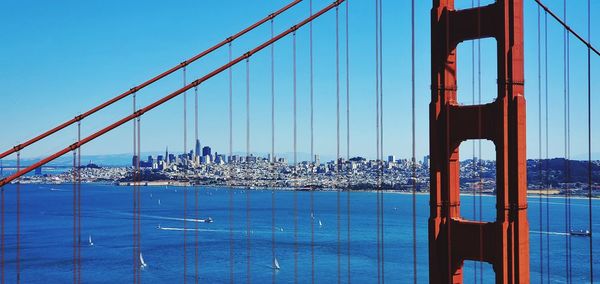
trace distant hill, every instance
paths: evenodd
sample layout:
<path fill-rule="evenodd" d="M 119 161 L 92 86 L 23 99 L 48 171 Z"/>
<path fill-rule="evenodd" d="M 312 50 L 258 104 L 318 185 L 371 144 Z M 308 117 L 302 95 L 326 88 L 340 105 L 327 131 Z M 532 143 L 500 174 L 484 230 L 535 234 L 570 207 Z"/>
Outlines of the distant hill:
<path fill-rule="evenodd" d="M 574 160 L 567 160 L 563 158 L 553 158 L 555 159 L 531 160 L 531 159 L 527 161 L 528 174 L 528 184 L 537 184 L 544 183 L 546 177 L 551 185 L 556 185 L 563 182 L 586 183 L 588 182 L 588 161 Z M 592 181 L 595 183 L 600 183 L 600 161 L 592 161 Z"/>

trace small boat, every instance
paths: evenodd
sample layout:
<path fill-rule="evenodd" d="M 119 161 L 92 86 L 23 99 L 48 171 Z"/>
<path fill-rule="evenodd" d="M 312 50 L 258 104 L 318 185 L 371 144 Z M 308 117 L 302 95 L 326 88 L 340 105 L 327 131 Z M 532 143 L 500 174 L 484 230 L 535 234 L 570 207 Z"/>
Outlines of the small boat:
<path fill-rule="evenodd" d="M 280 266 L 278 262 L 277 258 L 274 258 L 273 265 L 273 269 L 278 270 L 280 270 Z"/>
<path fill-rule="evenodd" d="M 205 221 L 203 222 L 208 223 L 212 223 L 213 221 L 214 220 L 210 217 L 207 218 L 203 220 Z"/>
<path fill-rule="evenodd" d="M 160 207 L 161 203 L 161 200 L 159 198 L 158 200 L 158 204 Z"/>
<path fill-rule="evenodd" d="M 156 228 L 159 229 L 163 228 L 161 226 L 161 225 L 162 224 L 158 224 Z"/>
<path fill-rule="evenodd" d="M 322 227 L 323 225 L 320 219 L 319 220 L 319 226 Z"/>
<path fill-rule="evenodd" d="M 143 257 L 142 253 L 140 251 L 139 258 L 140 264 L 140 268 L 143 269 L 147 267 L 147 265 L 144 260 Z"/>
<path fill-rule="evenodd" d="M 311 212 L 311 219 L 315 220 L 313 219 L 315 219 L 314 214 L 315 213 Z"/>
<path fill-rule="evenodd" d="M 89 246 L 93 246 L 94 244 L 92 240 L 92 238 L 90 234 L 88 240 Z"/>
<path fill-rule="evenodd" d="M 570 233 L 570 235 L 579 236 L 591 236 L 591 232 L 588 230 L 571 230 Z"/>

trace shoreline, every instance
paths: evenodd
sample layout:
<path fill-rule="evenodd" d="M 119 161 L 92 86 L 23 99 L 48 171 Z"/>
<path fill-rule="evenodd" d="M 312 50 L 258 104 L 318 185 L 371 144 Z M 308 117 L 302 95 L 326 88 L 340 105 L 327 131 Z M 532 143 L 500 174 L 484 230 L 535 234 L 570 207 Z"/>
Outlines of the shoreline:
<path fill-rule="evenodd" d="M 321 188 L 299 187 L 295 188 L 291 187 L 274 187 L 254 186 L 250 187 L 237 185 L 216 185 L 212 184 L 204 185 L 195 185 L 188 182 L 170 181 L 159 181 L 155 182 L 143 181 L 139 186 L 146 187 L 158 187 L 162 186 L 167 187 L 199 187 L 210 188 L 220 190 L 228 188 L 244 190 L 269 191 L 275 190 L 277 191 L 326 192 L 338 192 L 336 191 L 346 192 L 377 193 L 379 190 L 369 189 L 363 189 L 331 188 Z M 528 192 L 526 197 L 531 198 L 540 197 L 544 198 L 563 199 L 567 198 L 567 195 L 556 193 L 546 194 L 536 189 L 535 192 Z M 131 182 L 86 182 L 81 184 L 100 185 L 113 185 L 119 187 L 132 187 Z M 477 196 L 494 197 L 495 195 L 487 192 L 477 193 L 469 191 L 459 193 L 462 196 Z M 393 194 L 401 194 L 412 195 L 413 191 L 407 191 L 388 189 L 383 189 L 378 192 Z M 74 183 L 22 183 L 22 185 L 38 185 L 42 186 L 63 185 L 71 185 Z M 569 199 L 582 200 L 587 200 L 588 196 L 576 195 L 572 195 Z M 430 191 L 420 191 L 414 193 L 417 195 L 428 195 Z M 592 196 L 591 200 L 600 200 L 600 196 Z"/>

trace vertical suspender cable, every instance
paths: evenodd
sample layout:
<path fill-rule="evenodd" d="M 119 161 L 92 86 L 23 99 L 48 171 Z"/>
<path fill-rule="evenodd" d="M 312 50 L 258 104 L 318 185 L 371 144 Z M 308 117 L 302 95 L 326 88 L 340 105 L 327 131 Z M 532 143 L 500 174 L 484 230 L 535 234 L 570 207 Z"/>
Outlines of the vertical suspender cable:
<path fill-rule="evenodd" d="M 140 157 L 137 154 L 137 146 L 136 139 L 137 137 L 136 132 L 137 125 L 135 120 L 133 120 L 133 154 L 134 158 L 132 166 L 133 169 L 132 174 L 132 182 L 133 186 L 132 193 L 132 200 L 133 204 L 132 213 L 132 232 L 133 230 L 132 239 L 133 246 L 132 255 L 133 282 L 137 283 L 138 260 L 137 251 L 137 242 L 136 237 L 137 233 L 136 220 L 136 208 L 137 206 L 135 194 L 136 190 L 137 168 L 137 161 Z M 136 93 L 134 93 L 132 97 L 133 99 L 133 113 L 137 112 L 136 111 Z"/>
<path fill-rule="evenodd" d="M 270 161 L 272 174 L 276 174 L 275 161 L 275 46 L 273 43 L 271 46 L 271 159 Z M 275 195 L 275 191 L 274 186 L 271 192 L 271 248 L 273 269 L 272 270 L 272 282 L 275 283 L 276 279 L 277 266 L 275 264 L 276 259 L 275 246 L 275 208 L 276 204 Z M 274 36 L 274 22 L 272 18 L 270 27 L 271 29 L 271 38 L 275 37 Z"/>
<path fill-rule="evenodd" d="M 314 150 L 314 71 L 313 48 L 313 23 L 312 20 L 309 24 L 309 61 L 310 93 L 310 149 L 312 165 L 311 172 L 311 183 L 314 182 L 314 169 L 316 162 Z M 311 227 L 311 283 L 315 284 L 315 270 L 314 237 L 314 225 L 315 221 L 314 214 L 315 209 L 314 202 L 314 184 L 310 192 Z M 313 13 L 313 0 L 309 0 L 310 17 Z"/>
<path fill-rule="evenodd" d="M 380 165 L 380 173 L 382 186 L 385 184 L 384 177 L 383 161 L 384 157 L 384 140 L 383 142 L 384 130 L 383 117 L 384 113 L 383 106 L 383 42 L 383 21 L 382 23 L 383 15 L 383 0 L 380 0 L 379 9 L 379 69 L 380 79 L 379 83 L 380 95 L 379 105 L 380 114 L 379 118 L 380 122 Z M 381 220 L 380 225 L 381 235 L 380 233 L 381 241 L 381 263 L 382 279 L 382 283 L 385 283 L 385 263 L 384 220 L 384 194 L 382 190 L 380 196 L 380 212 Z M 381 190 L 384 189 L 380 187 Z"/>
<path fill-rule="evenodd" d="M 477 16 L 477 27 L 478 31 L 477 48 L 477 60 L 478 68 L 477 66 L 478 78 L 478 105 L 481 105 L 482 99 L 481 68 L 481 9 L 478 9 Z M 479 222 L 483 221 L 482 191 L 483 187 L 483 180 L 481 172 L 482 145 L 482 141 L 480 138 L 478 141 L 478 164 L 477 170 L 479 178 L 478 188 L 479 194 L 479 201 L 478 199 L 479 207 Z M 483 231 L 479 229 L 479 254 L 480 258 L 483 258 Z M 483 283 L 483 262 L 479 262 L 479 283 Z M 480 123 L 478 126 L 478 136 L 482 137 L 482 126 Z M 480 107 L 478 110 L 478 121 L 482 121 L 482 115 Z M 481 0 L 477 0 L 477 6 L 481 8 Z"/>
<path fill-rule="evenodd" d="M 376 175 L 377 173 L 376 196 L 376 220 L 377 254 L 377 282 L 381 284 L 381 272 L 380 227 L 380 201 L 379 197 L 380 193 L 380 180 L 379 173 L 380 161 L 379 122 L 380 122 L 379 117 L 380 114 L 379 109 L 380 104 L 379 103 L 379 70 L 379 27 L 379 10 L 380 0 L 376 0 L 375 3 L 375 58 L 375 81 L 376 87 L 375 89 L 376 103 L 376 161 L 377 168 Z"/>
<path fill-rule="evenodd" d="M 417 265 L 416 236 L 416 162 L 416 126 L 415 121 L 416 117 L 415 104 L 416 97 L 415 92 L 415 0 L 411 0 L 411 5 L 411 119 L 412 155 L 411 167 L 412 187 L 412 239 L 413 283 L 417 284 Z"/>
<path fill-rule="evenodd" d="M 16 222 L 16 260 L 16 282 L 20 284 L 20 245 L 21 247 L 20 238 L 20 210 L 21 212 L 20 203 L 20 177 L 16 184 Z M 20 171 L 20 150 L 17 153 L 17 172 Z"/>
<path fill-rule="evenodd" d="M 292 50 L 293 72 L 293 171 L 294 187 L 298 185 L 297 182 L 297 170 L 298 166 L 297 161 L 297 78 L 296 45 L 296 32 L 294 31 L 292 36 L 293 44 Z M 296 188 L 294 188 L 293 196 L 294 218 L 294 283 L 298 283 L 298 199 L 297 192 Z"/>
<path fill-rule="evenodd" d="M 538 160 L 537 164 L 538 168 L 538 184 L 541 185 L 542 179 L 542 99 L 541 76 L 541 9 L 538 5 L 537 14 L 537 33 L 538 75 L 538 155 Z M 540 232 L 539 237 L 539 254 L 540 275 L 541 283 L 545 282 L 544 281 L 544 274 L 543 241 L 543 236 Z M 542 195 L 540 191 L 539 198 L 539 231 L 542 233 L 543 227 Z"/>
<path fill-rule="evenodd" d="M 137 159 L 138 182 L 137 191 L 135 195 L 136 200 L 137 204 L 137 213 L 136 211 L 137 219 L 137 248 L 139 260 L 138 273 L 138 278 L 137 283 L 141 283 L 141 268 L 144 264 L 142 263 L 141 242 L 141 208 L 140 189 L 142 178 L 141 165 L 141 158 Z M 137 153 L 138 157 L 141 157 L 141 119 L 138 115 L 137 120 Z"/>
<path fill-rule="evenodd" d="M 141 202 L 140 193 L 141 187 L 140 189 L 142 179 L 141 164 L 141 119 L 138 115 L 137 120 L 137 153 L 138 157 L 140 157 L 137 161 L 138 181 L 137 191 L 135 196 L 137 204 L 137 237 L 136 235 L 137 241 L 137 247 L 139 260 L 138 277 L 138 283 L 141 283 L 141 268 L 144 264 L 142 263 L 141 242 Z"/>
<path fill-rule="evenodd" d="M 472 104 L 476 106 L 475 93 L 475 41 L 471 41 L 471 48 L 472 54 L 471 58 L 472 76 L 471 88 L 472 94 Z M 476 187 L 474 186 L 472 187 L 473 203 L 473 220 L 476 220 L 476 213 L 477 215 L 476 206 Z M 476 142 L 474 139 L 472 142 L 472 165 L 473 169 L 476 169 L 475 156 L 476 158 Z M 478 263 L 473 261 L 473 283 L 477 283 L 478 277 L 477 279 L 477 274 Z M 472 0 L 471 3 L 472 8 L 475 8 L 475 4 L 474 0 Z"/>
<path fill-rule="evenodd" d="M 590 276 L 590 283 L 594 283 L 593 262 L 593 253 L 592 230 L 593 221 L 592 214 L 592 154 L 591 121 L 592 123 L 591 117 L 592 115 L 591 110 L 591 51 L 588 46 L 587 60 L 588 74 L 588 81 L 587 83 L 588 93 L 588 159 L 588 224 L 590 233 L 589 242 L 589 254 Z M 588 42 L 591 42 L 591 7 L 590 0 L 587 0 L 587 16 L 588 38 Z"/>
<path fill-rule="evenodd" d="M 229 233 L 229 282 L 232 284 L 234 283 L 234 252 L 233 229 L 233 199 L 234 189 L 230 186 L 228 189 L 228 211 Z M 235 162 L 232 157 L 233 131 L 233 77 L 232 70 L 230 66 L 228 69 L 229 91 L 228 89 L 229 105 L 229 150 L 230 164 L 228 168 L 228 177 L 230 181 L 233 176 L 232 171 L 233 163 Z M 228 45 L 228 52 L 229 62 L 233 61 L 232 60 L 232 47 L 231 42 Z"/>
<path fill-rule="evenodd" d="M 339 6 L 336 6 L 335 10 L 336 48 L 336 178 L 337 188 L 336 192 L 337 200 L 337 266 L 337 280 L 339 284 L 341 281 L 341 218 L 340 214 L 341 210 L 339 177 L 341 168 L 340 157 L 340 80 L 339 75 L 340 67 L 339 30 Z"/>
<path fill-rule="evenodd" d="M 77 231 L 77 283 L 81 283 L 81 147 L 78 147 L 77 152 L 77 192 L 76 194 L 77 198 Z M 78 141 L 79 143 L 81 140 L 81 121 L 79 121 L 77 125 Z"/>
<path fill-rule="evenodd" d="M 349 74 L 350 70 L 349 49 L 349 1 L 346 1 L 345 10 L 345 24 L 346 46 L 346 116 L 346 158 L 348 163 L 350 163 L 350 79 Z M 351 168 L 346 168 L 347 180 L 347 219 L 347 282 L 351 284 L 351 268 L 350 264 L 351 256 L 351 210 L 350 203 L 351 181 L 350 173 Z M 351 164 L 347 165 L 351 167 Z"/>
<path fill-rule="evenodd" d="M 72 177 L 73 193 L 72 198 L 73 214 L 72 219 L 73 223 L 72 232 L 72 246 L 73 270 L 72 268 L 73 283 L 76 284 L 77 282 L 77 234 L 76 236 L 77 228 L 77 222 L 76 218 L 77 214 L 77 207 L 76 203 L 77 197 L 77 181 L 76 158 L 76 150 L 73 150 L 73 156 Z"/>
<path fill-rule="evenodd" d="M 198 226 L 199 226 L 198 222 L 195 222 L 195 238 L 194 242 L 195 242 L 194 254 L 195 262 L 194 260 L 195 279 L 195 283 L 198 284 L 199 280 L 199 269 L 198 265 L 199 255 L 198 233 L 199 235 Z M 199 131 L 198 108 L 198 90 L 197 85 L 194 89 L 195 105 L 194 103 L 195 109 L 194 113 L 195 127 L 195 143 L 198 143 L 199 139 Z M 198 208 L 198 187 L 197 183 L 194 183 L 194 203 L 195 219 L 199 221 Z M 199 153 L 196 152 L 193 158 L 199 157 Z M 200 161 L 192 161 L 195 163 Z"/>
<path fill-rule="evenodd" d="M 0 258 L 1 266 L 0 284 L 5 284 L 5 194 L 4 187 L 0 187 L 0 193 L 1 197 L 0 202 L 0 212 L 1 210 L 0 222 L 1 226 L 0 231 Z M 1 172 L 0 177 L 4 176 Z M 0 168 L 1 170 L 1 165 Z"/>
<path fill-rule="evenodd" d="M 187 229 L 187 189 L 184 184 L 183 194 L 184 198 L 183 211 L 183 284 L 187 283 Z M 183 92 L 183 154 L 187 158 L 187 92 Z M 186 77 L 186 66 L 183 69 L 183 86 L 187 86 Z"/>
<path fill-rule="evenodd" d="M 569 173 L 568 140 L 568 107 L 569 69 L 569 56 L 568 33 L 566 29 L 563 29 L 563 57 L 564 67 L 563 71 L 564 89 L 564 138 L 565 171 L 564 176 L 565 200 L 565 264 L 567 283 L 571 283 L 570 266 L 570 212 L 570 201 L 569 197 L 570 193 L 568 171 Z M 567 1 L 563 0 L 563 14 L 565 22 L 567 21 Z"/>
<path fill-rule="evenodd" d="M 246 165 L 248 178 L 251 178 L 249 173 L 250 173 L 249 159 L 250 155 L 250 62 L 248 56 L 246 59 Z M 250 212 L 250 190 L 249 185 L 246 191 L 246 233 L 247 237 L 246 244 L 247 262 L 246 260 L 247 268 L 247 282 L 251 284 L 251 235 Z"/>
<path fill-rule="evenodd" d="M 545 167 L 544 165 L 545 173 L 545 178 L 546 196 L 545 200 L 546 206 L 546 279 L 550 280 L 550 229 L 549 192 L 550 188 L 549 181 L 549 168 L 548 164 L 549 156 L 549 133 L 548 114 L 549 116 L 548 107 L 549 102 L 548 75 L 548 25 L 547 21 L 549 13 L 545 12 L 544 17 L 544 76 L 545 76 L 544 80 L 545 88 L 544 86 L 545 98 Z"/>

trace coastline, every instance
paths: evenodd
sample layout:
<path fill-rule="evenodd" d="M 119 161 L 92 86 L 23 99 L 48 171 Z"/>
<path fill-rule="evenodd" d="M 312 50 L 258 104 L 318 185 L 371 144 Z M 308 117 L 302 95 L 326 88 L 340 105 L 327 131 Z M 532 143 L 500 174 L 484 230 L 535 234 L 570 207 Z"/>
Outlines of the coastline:
<path fill-rule="evenodd" d="M 339 191 L 343 192 L 366 193 L 377 193 L 378 191 L 371 188 L 367 189 L 358 189 L 338 188 L 340 189 L 317 187 L 313 188 L 307 187 L 270 187 L 252 186 L 250 187 L 238 185 L 193 184 L 189 182 L 171 181 L 142 181 L 139 186 L 144 187 L 175 187 L 179 188 L 184 187 L 201 187 L 221 190 L 225 190 L 228 188 L 240 190 L 273 191 L 272 190 L 280 191 L 325 192 L 335 192 Z M 561 194 L 555 189 L 550 189 L 555 193 L 547 194 L 543 191 L 537 189 L 527 193 L 527 198 L 534 198 L 538 197 L 556 199 L 565 199 L 568 195 Z M 110 185 L 127 188 L 134 185 L 130 182 L 85 182 L 81 184 L 100 185 Z M 494 197 L 495 195 L 489 192 L 475 193 L 471 191 L 464 191 L 459 194 L 462 196 L 477 196 Z M 388 189 L 383 189 L 378 192 L 390 194 L 399 194 L 412 195 L 413 191 L 408 191 Z M 23 183 L 21 184 L 46 186 L 59 185 L 71 185 L 74 183 Z M 588 197 L 580 195 L 572 195 L 569 199 L 582 200 L 587 200 Z M 430 191 L 417 191 L 415 195 L 428 195 Z M 592 196 L 591 200 L 600 200 L 600 196 Z"/>

